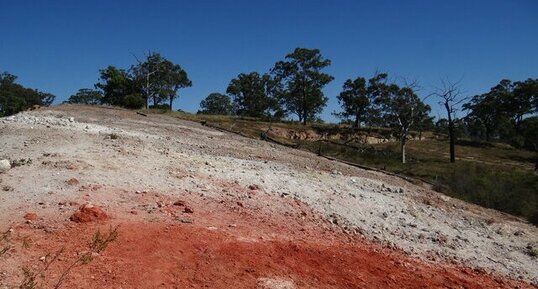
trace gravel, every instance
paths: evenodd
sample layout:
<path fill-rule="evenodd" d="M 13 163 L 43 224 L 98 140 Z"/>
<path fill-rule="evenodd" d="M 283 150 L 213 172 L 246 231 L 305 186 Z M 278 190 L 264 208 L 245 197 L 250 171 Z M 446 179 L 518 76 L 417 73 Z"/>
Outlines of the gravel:
<path fill-rule="evenodd" d="M 409 254 L 429 261 L 454 260 L 465 265 L 509 276 L 538 282 L 538 259 L 530 255 L 528 247 L 538 248 L 538 229 L 520 219 L 459 201 L 397 178 L 348 166 L 320 158 L 312 154 L 234 135 L 221 133 L 194 123 L 157 115 L 141 118 L 131 111 L 73 106 L 62 106 L 45 110 L 26 112 L 0 119 L 0 155 L 11 159 L 30 158 L 37 161 L 10 170 L 2 175 L 2 185 L 11 186 L 15 190 L 0 195 L 0 218 L 21 207 L 21 202 L 37 203 L 46 199 L 55 202 L 76 193 L 76 189 L 68 186 L 65 181 L 75 176 L 83 184 L 100 184 L 137 192 L 156 190 L 174 196 L 185 190 L 199 192 L 209 198 L 222 198 L 226 193 L 244 202 L 245 192 L 234 191 L 223 192 L 222 183 L 236 183 L 248 190 L 254 190 L 259 193 L 294 199 L 305 203 L 334 224 L 350 234 L 360 233 L 370 240 L 401 249 Z M 278 211 L 278 204 L 254 204 L 261 206 L 274 206 Z M 64 169 L 73 165 L 77 170 Z M 116 134 L 118 138 L 109 138 L 110 134 Z"/>

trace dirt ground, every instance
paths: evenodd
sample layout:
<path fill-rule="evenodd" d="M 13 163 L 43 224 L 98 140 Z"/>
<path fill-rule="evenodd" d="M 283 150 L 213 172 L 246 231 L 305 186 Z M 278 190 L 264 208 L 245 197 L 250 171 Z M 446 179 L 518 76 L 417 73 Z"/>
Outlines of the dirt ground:
<path fill-rule="evenodd" d="M 0 272 L 0 288 L 18 288 L 24 276 L 22 268 L 39 273 L 58 250 L 63 249 L 57 260 L 36 278 L 41 288 L 52 288 L 64 271 L 78 258 L 88 252 L 88 244 L 98 230 L 104 232 L 117 225 L 118 237 L 101 253 L 92 254 L 92 261 L 70 270 L 61 288 L 538 288 L 538 259 L 530 253 L 538 247 L 538 229 L 517 218 L 455 200 L 390 176 L 362 170 L 319 158 L 312 154 L 220 132 L 194 123 L 159 115 L 142 116 L 127 110 L 81 106 L 65 105 L 20 114 L 0 120 L 0 158 L 10 159 L 14 167 L 0 175 L 0 231 L 4 231 L 0 243 Z M 86 203 L 103 210 L 103 215 L 90 215 L 85 223 L 74 222 L 72 216 Z"/>

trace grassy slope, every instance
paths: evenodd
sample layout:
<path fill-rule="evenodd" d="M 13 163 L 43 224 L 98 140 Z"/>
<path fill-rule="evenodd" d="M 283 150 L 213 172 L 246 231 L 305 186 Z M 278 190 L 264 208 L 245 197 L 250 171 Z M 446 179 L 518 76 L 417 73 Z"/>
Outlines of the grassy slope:
<path fill-rule="evenodd" d="M 538 176 L 534 172 L 534 166 L 537 157 L 535 153 L 502 145 L 463 143 L 456 146 L 457 162 L 452 164 L 448 162 L 448 140 L 429 139 L 420 141 L 408 141 L 408 164 L 401 164 L 399 153 L 399 144 L 394 142 L 381 144 L 369 145 L 350 144 L 358 149 L 324 142 L 321 147 L 322 154 L 419 179 L 433 183 L 436 190 L 483 206 L 493 208 L 513 214 L 523 216 L 538 225 Z M 269 123 L 250 119 L 221 116 L 204 116 L 173 112 L 172 116 L 195 121 L 206 121 L 211 124 L 240 133 L 250 137 L 257 138 L 269 127 Z M 318 124 L 306 127 L 293 123 L 274 123 L 273 126 L 300 131 L 309 130 L 322 131 L 334 131 L 339 126 Z M 299 143 L 301 149 L 317 152 L 320 148 L 319 142 L 311 141 L 294 141 L 280 138 L 281 141 Z M 384 134 L 384 130 L 373 130 L 379 134 Z"/>

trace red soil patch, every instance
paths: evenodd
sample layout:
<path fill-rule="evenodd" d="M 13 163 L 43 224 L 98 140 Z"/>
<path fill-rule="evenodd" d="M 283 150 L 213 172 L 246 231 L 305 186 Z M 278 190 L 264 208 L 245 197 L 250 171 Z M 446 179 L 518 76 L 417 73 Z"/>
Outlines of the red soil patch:
<path fill-rule="evenodd" d="M 25 214 L 23 218 L 26 220 L 33 221 L 37 220 L 38 217 L 36 213 L 32 212 L 29 212 Z"/>
<path fill-rule="evenodd" d="M 119 237 L 101 256 L 97 256 L 90 264 L 76 268 L 68 278 L 65 288 L 255 288 L 262 278 L 271 278 L 289 280 L 299 288 L 504 288 L 533 288 L 528 284 L 497 280 L 486 274 L 449 265 L 429 264 L 407 257 L 399 253 L 364 245 L 341 242 L 322 244 L 307 240 L 303 241 L 244 239 L 216 229 L 183 224 L 143 223 L 136 222 L 120 225 Z M 82 251 L 81 240 L 90 239 L 96 228 L 92 226 L 78 226 L 56 237 L 58 241 L 62 240 Z M 66 260 L 51 267 L 53 277 L 70 263 Z"/>
<path fill-rule="evenodd" d="M 92 205 L 88 204 L 83 204 L 85 205 L 80 206 L 79 210 L 73 214 L 70 218 L 71 221 L 79 223 L 85 223 L 97 221 L 103 221 L 108 220 L 108 215 L 101 209 Z"/>
<path fill-rule="evenodd" d="M 68 276 L 62 288 L 265 288 L 275 280 L 281 280 L 298 288 L 328 288 L 398 288 L 536 288 L 527 283 L 497 278 L 484 272 L 446 263 L 428 263 L 410 257 L 399 251 L 386 248 L 367 241 L 356 235 L 343 233 L 339 228 L 322 219 L 302 203 L 292 199 L 274 198 L 260 194 L 243 200 L 240 207 L 234 200 L 222 200 L 206 199 L 196 194 L 183 193 L 181 203 L 157 193 L 131 195 L 136 203 L 141 204 L 160 202 L 161 207 L 151 213 L 143 210 L 135 216 L 128 209 L 123 216 L 119 208 L 108 208 L 118 214 L 113 222 L 81 225 L 70 224 L 65 229 L 47 233 L 27 225 L 16 228 L 21 235 L 32 236 L 32 251 L 21 251 L 25 255 L 14 256 L 20 264 L 38 269 L 42 264 L 36 260 L 61 248 L 65 248 L 60 258 L 50 266 L 41 282 L 42 288 L 49 288 L 73 261 L 82 253 L 88 251 L 88 245 L 99 228 L 103 234 L 112 226 L 119 224 L 118 237 L 104 252 L 93 257 L 93 261 L 86 265 L 75 267 Z M 278 205 L 283 211 L 275 211 L 275 206 L 256 206 L 255 198 L 269 198 L 262 203 Z M 186 204 L 195 210 L 188 215 L 183 211 Z M 78 213 L 95 211 L 83 205 Z M 12 280 L 20 280 L 22 276 L 15 276 Z M 234 184 L 227 184 L 227 188 L 233 189 Z M 192 223 L 183 221 L 188 216 Z"/>

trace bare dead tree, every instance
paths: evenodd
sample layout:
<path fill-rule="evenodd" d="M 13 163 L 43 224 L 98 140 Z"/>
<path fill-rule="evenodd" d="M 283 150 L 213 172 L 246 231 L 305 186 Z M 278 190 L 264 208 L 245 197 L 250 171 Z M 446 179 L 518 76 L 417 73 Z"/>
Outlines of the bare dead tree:
<path fill-rule="evenodd" d="M 150 88 L 150 76 L 158 72 L 158 67 L 154 70 L 149 67 L 143 68 L 145 63 L 139 60 L 137 56 L 136 55 L 132 53 L 133 57 L 134 57 L 138 64 L 136 67 L 132 67 L 131 70 L 134 70 L 136 76 L 139 77 L 144 77 L 145 75 L 145 81 L 146 79 L 145 85 L 143 88 L 145 100 L 145 109 L 148 109 L 149 105 L 148 103 L 150 98 L 154 96 L 156 92 L 155 90 L 151 91 Z M 151 55 L 151 51 L 147 51 L 149 52 L 145 55 L 147 59 Z"/>
<path fill-rule="evenodd" d="M 455 127 L 454 122 L 456 118 L 456 113 L 460 104 L 468 98 L 462 97 L 462 93 L 459 87 L 461 80 L 454 82 L 449 81 L 451 80 L 445 80 L 441 79 L 441 86 L 437 88 L 433 94 L 439 99 L 439 104 L 445 108 L 447 114 L 448 124 L 448 129 L 450 152 L 450 162 L 453 163 L 455 162 Z"/>

